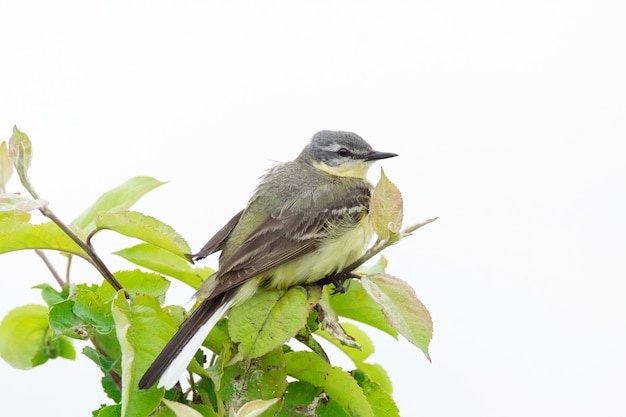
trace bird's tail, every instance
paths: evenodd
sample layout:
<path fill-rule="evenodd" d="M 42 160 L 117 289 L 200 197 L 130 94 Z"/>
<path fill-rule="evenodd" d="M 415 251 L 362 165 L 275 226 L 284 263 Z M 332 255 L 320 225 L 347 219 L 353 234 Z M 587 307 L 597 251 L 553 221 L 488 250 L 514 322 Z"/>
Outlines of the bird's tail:
<path fill-rule="evenodd" d="M 175 385 L 184 373 L 187 366 L 213 327 L 231 305 L 235 291 L 232 289 L 214 298 L 204 300 L 200 305 L 181 326 L 172 338 L 166 345 L 142 377 L 139 383 L 139 389 L 147 389 L 160 379 L 159 386 L 169 389 Z"/>

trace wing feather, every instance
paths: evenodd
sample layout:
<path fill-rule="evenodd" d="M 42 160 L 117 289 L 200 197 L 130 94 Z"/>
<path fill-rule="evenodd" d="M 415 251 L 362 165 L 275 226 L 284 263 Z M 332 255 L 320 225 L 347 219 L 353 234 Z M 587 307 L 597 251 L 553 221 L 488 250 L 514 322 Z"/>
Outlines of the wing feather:
<path fill-rule="evenodd" d="M 361 186 L 353 187 L 321 200 L 317 198 L 299 199 L 297 206 L 293 204 L 272 213 L 264 219 L 221 266 L 216 277 L 219 283 L 213 292 L 212 297 L 217 295 L 241 284 L 252 277 L 262 274 L 317 249 L 321 242 L 346 228 L 350 228 L 366 215 L 369 207 L 370 189 L 366 183 Z M 308 201 L 308 207 L 302 207 L 303 201 Z"/>
<path fill-rule="evenodd" d="M 222 227 L 203 247 L 200 251 L 195 254 L 188 255 L 189 258 L 193 260 L 200 260 L 210 255 L 215 252 L 219 251 L 226 240 L 235 227 L 238 223 L 243 213 L 243 210 L 241 210 Z"/>

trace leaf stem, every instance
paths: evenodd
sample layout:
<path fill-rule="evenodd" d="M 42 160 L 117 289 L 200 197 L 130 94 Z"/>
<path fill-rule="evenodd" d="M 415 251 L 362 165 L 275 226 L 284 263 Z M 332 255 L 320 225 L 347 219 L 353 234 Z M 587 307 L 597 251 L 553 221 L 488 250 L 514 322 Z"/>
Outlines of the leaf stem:
<path fill-rule="evenodd" d="M 69 253 L 68 257 L 66 269 L 66 275 L 65 279 L 68 286 L 70 282 L 70 273 L 73 257 L 73 255 Z"/>
<path fill-rule="evenodd" d="M 67 286 L 67 282 L 64 282 L 56 270 L 43 251 L 39 249 L 36 249 L 35 252 L 42 260 L 57 282 L 61 287 L 62 288 L 66 286 Z"/>

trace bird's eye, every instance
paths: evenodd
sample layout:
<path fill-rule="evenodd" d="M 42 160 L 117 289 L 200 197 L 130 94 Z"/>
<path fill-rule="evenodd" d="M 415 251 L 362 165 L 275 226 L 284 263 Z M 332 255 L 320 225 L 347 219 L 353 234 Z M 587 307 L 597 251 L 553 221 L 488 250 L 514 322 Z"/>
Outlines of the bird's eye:
<path fill-rule="evenodd" d="M 349 150 L 345 148 L 342 148 L 337 151 L 338 155 L 342 157 L 348 157 L 352 156 L 352 154 Z"/>

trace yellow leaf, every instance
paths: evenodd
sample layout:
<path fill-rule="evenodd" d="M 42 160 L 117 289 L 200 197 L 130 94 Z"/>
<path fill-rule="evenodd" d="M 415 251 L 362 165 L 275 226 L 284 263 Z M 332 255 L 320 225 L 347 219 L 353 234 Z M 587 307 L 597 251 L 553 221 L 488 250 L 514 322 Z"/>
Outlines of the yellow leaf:
<path fill-rule="evenodd" d="M 381 178 L 374 189 L 371 201 L 370 214 L 374 229 L 379 238 L 386 241 L 393 234 L 399 233 L 402 225 L 403 215 L 403 201 L 402 196 L 399 190 L 386 176 L 381 168 Z"/>

